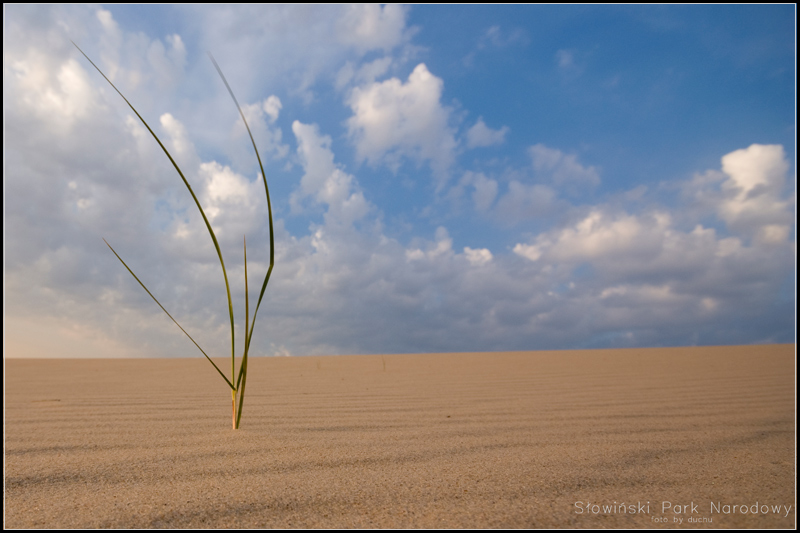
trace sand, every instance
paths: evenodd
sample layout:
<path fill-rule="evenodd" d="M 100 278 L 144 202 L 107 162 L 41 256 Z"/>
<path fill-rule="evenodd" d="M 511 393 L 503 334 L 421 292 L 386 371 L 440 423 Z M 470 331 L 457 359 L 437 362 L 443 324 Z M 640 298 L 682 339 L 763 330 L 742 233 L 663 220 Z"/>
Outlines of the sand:
<path fill-rule="evenodd" d="M 339 528 L 605 528 L 696 527 L 793 528 L 795 524 L 795 344 L 726 347 L 494 353 L 259 358 L 251 360 L 241 430 L 230 429 L 230 391 L 205 359 L 79 360 L 5 360 L 5 528 L 310 527 Z M 230 370 L 230 361 L 219 360 L 220 368 Z"/>

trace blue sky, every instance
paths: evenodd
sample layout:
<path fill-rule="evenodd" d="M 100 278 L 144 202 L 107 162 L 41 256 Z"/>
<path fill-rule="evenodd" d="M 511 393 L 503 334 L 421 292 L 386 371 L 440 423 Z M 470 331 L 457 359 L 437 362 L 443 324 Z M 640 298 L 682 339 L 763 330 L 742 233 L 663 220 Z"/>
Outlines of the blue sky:
<path fill-rule="evenodd" d="M 100 237 L 105 237 L 178 320 L 210 353 L 225 357 L 230 343 L 224 284 L 214 248 L 185 186 L 122 100 L 69 42 L 73 39 L 105 71 L 163 139 L 195 188 L 220 240 L 231 278 L 239 340 L 244 307 L 241 240 L 247 234 L 251 297 L 267 263 L 266 204 L 254 156 L 239 116 L 205 52 L 214 53 L 247 115 L 265 163 L 275 213 L 277 262 L 254 335 L 254 355 L 487 351 L 794 342 L 796 247 L 795 6 L 281 6 L 13 5 L 4 7 L 5 353 L 19 357 L 175 357 L 200 355 L 112 256 Z"/>

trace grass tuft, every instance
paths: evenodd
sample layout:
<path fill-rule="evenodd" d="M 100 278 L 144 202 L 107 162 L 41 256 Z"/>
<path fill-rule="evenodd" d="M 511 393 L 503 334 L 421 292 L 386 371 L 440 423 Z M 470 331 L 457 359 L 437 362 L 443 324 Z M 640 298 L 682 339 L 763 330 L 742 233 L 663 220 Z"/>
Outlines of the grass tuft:
<path fill-rule="evenodd" d="M 134 273 L 105 239 L 103 239 L 114 254 L 141 286 L 178 327 L 195 345 L 214 367 L 230 388 L 232 401 L 232 427 L 237 430 L 240 426 L 246 381 L 249 350 L 257 314 L 274 267 L 274 234 L 271 204 L 267 182 L 262 162 L 249 126 L 231 88 L 214 58 L 209 54 L 212 62 L 229 92 L 238 110 L 250 137 L 259 165 L 265 189 L 268 208 L 270 247 L 270 261 L 253 315 L 252 323 L 249 318 L 249 292 L 247 274 L 246 236 L 244 242 L 245 297 L 245 331 L 244 350 L 238 376 L 235 367 L 235 353 L 234 314 L 228 277 L 220 247 L 213 229 L 197 197 L 185 176 L 162 142 L 135 108 L 87 55 L 73 41 L 73 44 L 123 99 L 144 125 L 162 149 L 173 165 L 194 200 L 206 226 L 219 258 L 226 288 L 231 329 L 231 379 L 227 377 L 199 345 L 161 304 Z"/>

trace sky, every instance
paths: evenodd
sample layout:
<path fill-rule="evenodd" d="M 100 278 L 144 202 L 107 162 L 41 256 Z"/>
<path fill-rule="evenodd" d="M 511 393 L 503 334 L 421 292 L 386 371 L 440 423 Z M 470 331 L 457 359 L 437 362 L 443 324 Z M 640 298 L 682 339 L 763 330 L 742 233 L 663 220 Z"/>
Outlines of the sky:
<path fill-rule="evenodd" d="M 108 250 L 105 238 L 163 305 L 211 356 L 230 355 L 230 325 L 223 273 L 211 239 L 187 189 L 163 152 L 120 97 L 70 42 L 75 41 L 127 97 L 164 142 L 190 182 L 219 240 L 227 268 L 236 322 L 236 356 L 241 355 L 245 316 L 243 240 L 246 235 L 250 317 L 269 262 L 268 208 L 257 161 L 236 108 L 206 52 L 212 52 L 242 107 L 262 157 L 274 212 L 275 267 L 255 324 L 251 356 L 538 350 L 786 343 L 795 342 L 796 286 L 796 14 L 794 5 L 617 6 L 135 5 L 4 5 L 4 351 L 7 357 L 203 357 Z"/>

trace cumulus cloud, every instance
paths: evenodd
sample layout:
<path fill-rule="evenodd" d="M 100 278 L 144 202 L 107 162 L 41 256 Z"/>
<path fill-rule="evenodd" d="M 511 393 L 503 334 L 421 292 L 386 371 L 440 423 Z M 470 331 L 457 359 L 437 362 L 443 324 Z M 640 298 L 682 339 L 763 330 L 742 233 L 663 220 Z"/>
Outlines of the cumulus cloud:
<path fill-rule="evenodd" d="M 482 172 L 466 171 L 457 184 L 452 187 L 448 194 L 451 199 L 457 201 L 461 199 L 469 188 L 472 188 L 471 199 L 475 210 L 485 214 L 489 213 L 498 194 L 498 190 L 499 186 L 497 180 L 488 177 Z"/>
<path fill-rule="evenodd" d="M 98 50 L 96 56 L 99 60 L 98 64 L 115 84 L 124 84 L 130 94 L 143 86 L 155 85 L 161 91 L 173 89 L 184 76 L 187 59 L 187 52 L 182 38 L 176 34 L 166 35 L 163 40 L 146 38 L 142 33 L 133 38 L 124 33 L 110 11 L 100 8 L 95 11 L 95 16 L 100 25 Z"/>
<path fill-rule="evenodd" d="M 551 186 L 540 184 L 526 184 L 516 180 L 509 181 L 507 192 L 497 201 L 495 209 L 498 218 L 510 224 L 515 224 L 521 221 L 537 218 L 541 218 L 552 213 L 557 206 L 558 200 L 556 191 Z"/>
<path fill-rule="evenodd" d="M 7 212 L 8 221 L 21 229 L 20 238 L 9 244 L 8 296 L 20 331 L 26 331 L 30 320 L 48 322 L 54 334 L 75 340 L 64 345 L 108 349 L 106 356 L 146 352 L 159 355 L 173 354 L 181 342 L 159 311 L 106 248 L 100 237 L 106 237 L 162 302 L 187 326 L 218 333 L 215 300 L 222 276 L 211 241 L 187 190 L 151 136 L 87 63 L 76 60 L 76 49 L 54 52 L 37 47 L 35 39 L 8 51 L 19 69 L 7 87 L 15 102 L 24 102 L 24 94 L 31 98 L 29 107 L 15 104 L 7 116 L 9 131 L 15 132 L 14 156 L 9 159 L 8 187 L 22 202 Z M 216 161 L 199 157 L 188 130 L 176 116 L 167 112 L 155 121 L 145 109 L 152 98 L 137 98 L 145 85 L 161 97 L 156 60 L 144 52 L 145 62 L 115 69 L 124 82 L 148 77 L 152 83 L 124 90 L 146 117 L 182 168 L 207 211 L 233 270 L 238 265 L 227 246 L 232 244 L 240 257 L 242 235 L 248 233 L 249 242 L 264 242 L 265 194 L 256 175 L 247 178 Z M 142 50 L 163 50 L 165 61 L 183 62 L 181 39 L 168 36 L 168 47 L 154 48 L 138 36 L 112 52 L 123 54 L 133 45 Z M 109 33 L 96 32 L 102 40 L 114 35 L 125 38 L 109 13 L 100 11 L 98 17 L 83 18 L 72 28 L 81 28 L 80 23 L 104 25 Z M 65 100 L 57 102 L 51 113 L 39 113 L 43 106 L 60 98 L 62 90 Z M 26 90 L 32 76 L 39 76 L 37 93 Z M 43 77 L 36 71 L 50 62 L 55 68 Z M 78 348 L 65 353 L 48 351 L 50 356 L 80 355 Z M 27 64 L 27 59 L 38 55 L 48 59 Z M 252 258 L 258 263 L 260 254 L 256 250 Z"/>
<path fill-rule="evenodd" d="M 162 89 L 169 85 L 174 85 L 182 76 L 186 63 L 186 50 L 183 41 L 179 35 L 168 35 L 166 39 L 168 47 L 165 47 L 163 43 L 159 40 L 154 40 L 150 45 L 147 51 L 147 58 L 155 75 L 155 79 L 158 86 Z"/>
<path fill-rule="evenodd" d="M 786 275 L 791 246 L 781 250 L 779 262 L 766 264 L 757 260 L 763 253 L 756 248 L 748 247 L 738 238 L 718 236 L 715 230 L 698 225 L 692 231 L 680 231 L 668 214 L 638 215 L 595 209 L 570 226 L 539 234 L 531 243 L 517 243 L 512 251 L 544 272 L 550 271 L 557 277 L 567 280 L 564 293 L 587 306 L 585 312 L 599 315 L 594 325 L 631 334 L 638 343 L 657 334 L 659 321 L 669 321 L 673 332 L 692 329 L 692 321 L 698 326 L 740 313 L 735 308 L 747 300 L 754 309 L 762 307 L 770 297 L 756 289 L 755 280 L 773 279 L 767 291 L 773 294 L 777 291 L 782 276 Z M 709 329 L 706 338 L 714 335 Z"/>
<path fill-rule="evenodd" d="M 776 245 L 787 242 L 794 219 L 793 212 L 795 197 L 786 193 L 789 164 L 782 146 L 754 144 L 747 148 L 734 151 L 721 157 L 721 170 L 712 169 L 696 175 L 692 180 L 681 185 L 683 196 L 689 203 L 689 209 L 696 217 L 703 213 L 712 212 L 724 222 L 729 230 L 735 234 L 758 243 L 766 245 L 772 244 Z"/>
<path fill-rule="evenodd" d="M 472 196 L 476 210 L 480 212 L 485 212 L 489 210 L 497 196 L 498 190 L 498 185 L 496 181 L 488 178 L 481 173 L 477 173 L 472 180 L 472 184 L 474 188 Z"/>
<path fill-rule="evenodd" d="M 298 145 L 297 152 L 305 172 L 301 180 L 300 189 L 293 194 L 292 201 L 295 206 L 305 197 L 312 197 L 316 203 L 327 205 L 327 211 L 325 215 L 327 224 L 338 224 L 349 226 L 366 215 L 371 207 L 360 190 L 353 176 L 346 173 L 334 164 L 334 156 L 331 150 L 331 137 L 320 134 L 316 125 L 308 125 L 295 121 L 292 126 Z"/>
<path fill-rule="evenodd" d="M 227 55 L 217 54 L 228 78 L 240 80 L 244 87 L 257 86 L 257 80 L 285 89 L 294 96 L 299 96 L 309 103 L 315 101 L 318 81 L 332 79 L 347 61 L 353 62 L 356 71 L 362 59 L 372 52 L 387 54 L 404 49 L 413 34 L 413 29 L 406 26 L 408 8 L 396 5 L 362 5 L 272 6 L 268 9 L 258 5 L 238 5 L 233 8 L 222 3 L 182 8 L 184 20 L 204 29 L 196 38 L 200 39 L 199 48 L 212 51 L 225 50 Z M 236 59 L 254 57 L 253 50 L 260 51 L 254 61 L 238 61 Z"/>
<path fill-rule="evenodd" d="M 337 74 L 335 84 L 336 88 L 340 90 L 352 84 L 359 85 L 366 85 L 374 83 L 376 79 L 381 77 L 386 74 L 393 62 L 392 57 L 388 56 L 364 63 L 358 66 L 352 61 L 348 61 L 340 70 Z"/>
<path fill-rule="evenodd" d="M 508 126 L 504 126 L 498 130 L 493 130 L 486 125 L 480 116 L 478 120 L 467 132 L 467 144 L 468 148 L 483 147 L 499 144 L 501 144 L 505 141 L 505 137 L 509 130 Z"/>
<path fill-rule="evenodd" d="M 14 82 L 8 89 L 18 91 L 12 95 L 17 103 L 42 120 L 46 118 L 64 131 L 69 129 L 75 120 L 86 118 L 92 100 L 95 96 L 95 91 L 89 82 L 88 76 L 74 58 L 58 64 L 34 48 L 29 48 L 20 56 L 8 58 L 6 67 Z"/>
<path fill-rule="evenodd" d="M 405 25 L 407 11 L 406 7 L 394 4 L 389 4 L 382 6 L 375 4 L 355 4 L 347 7 L 344 13 L 338 21 L 338 32 L 341 42 L 355 47 L 363 52 L 373 49 L 380 49 L 388 51 L 406 41 L 410 35 Z"/>
<path fill-rule="evenodd" d="M 719 216 L 733 229 L 755 235 L 768 241 L 779 242 L 786 240 L 792 220 L 789 201 L 782 199 L 789 165 L 782 146 L 754 144 L 747 148 L 735 151 L 722 157 L 722 171 L 727 175 L 721 186 L 724 196 L 718 207 Z"/>
<path fill-rule="evenodd" d="M 567 262 L 575 264 L 587 261 L 602 261 L 612 258 L 629 260 L 634 256 L 651 256 L 660 249 L 671 225 L 670 216 L 664 212 L 643 216 L 636 216 L 623 213 L 614 214 L 595 209 L 572 226 L 539 235 L 531 245 L 517 244 L 513 252 L 535 261 L 543 259 L 561 263 Z"/>
<path fill-rule="evenodd" d="M 665 209 L 643 214 L 636 214 L 605 206 L 593 207 L 572 223 L 539 234 L 528 242 L 519 242 L 512 248 L 515 254 L 544 271 L 551 270 L 576 280 L 569 283 L 568 293 L 580 294 L 593 309 L 615 319 L 621 328 L 627 323 L 630 330 L 639 327 L 654 328 L 657 320 L 671 320 L 675 328 L 675 316 L 681 316 L 701 323 L 738 313 L 744 300 L 752 303 L 753 309 L 760 308 L 779 288 L 781 281 L 790 271 L 794 244 L 787 241 L 789 229 L 777 223 L 791 217 L 788 201 L 780 200 L 788 167 L 781 147 L 754 146 L 728 154 L 722 158 L 722 172 L 703 173 L 704 178 L 687 185 L 696 193 L 705 192 L 703 198 L 710 210 L 729 223 L 739 235 L 722 236 L 714 229 L 698 223 L 690 230 L 681 229 L 675 218 Z M 574 274 L 588 267 L 592 275 L 574 278 Z M 770 246 L 771 261 L 762 261 L 765 246 Z M 716 184 L 715 195 L 707 190 Z M 653 334 L 640 331 L 640 337 Z"/>
<path fill-rule="evenodd" d="M 191 161 L 196 164 L 197 160 L 195 149 L 188 136 L 188 132 L 183 124 L 169 113 L 165 113 L 160 118 L 160 124 L 170 137 L 171 151 L 173 156 L 185 161 Z M 149 132 L 142 131 L 140 121 L 129 115 L 128 120 L 129 127 L 135 124 L 138 135 L 149 141 Z"/>
<path fill-rule="evenodd" d="M 270 95 L 269 97 L 253 104 L 243 104 L 242 110 L 253 134 L 257 141 L 261 155 L 278 159 L 284 159 L 289 154 L 289 146 L 283 143 L 283 137 L 281 129 L 276 125 L 282 106 L 280 99 L 274 95 Z M 237 158 L 252 161 L 253 157 L 252 147 L 248 145 L 250 140 L 244 124 L 237 115 L 233 126 Z"/>
<path fill-rule="evenodd" d="M 261 207 L 260 198 L 265 197 L 263 190 L 263 185 L 260 180 L 251 181 L 236 173 L 229 167 L 220 164 L 215 161 L 201 163 L 199 175 L 205 185 L 204 204 L 208 207 L 204 208 L 212 222 L 218 223 L 223 222 L 218 218 L 224 213 L 236 213 L 237 220 L 250 219 L 252 217 L 242 217 L 242 213 L 252 211 L 255 206 Z M 219 231 L 226 231 L 227 227 L 223 225 Z M 239 231 L 238 233 L 246 233 L 246 231 Z"/>
<path fill-rule="evenodd" d="M 541 219 L 554 213 L 568 209 L 571 205 L 563 198 L 580 196 L 600 184 L 599 174 L 595 167 L 581 165 L 575 155 L 566 154 L 557 149 L 538 144 L 529 148 L 528 152 L 532 160 L 532 169 L 510 170 L 505 177 L 508 183 L 502 187 L 499 179 L 487 177 L 483 172 L 467 171 L 449 193 L 450 198 L 461 198 L 468 189 L 472 188 L 472 199 L 475 210 L 507 225 L 515 225 L 521 222 L 534 219 Z"/>
<path fill-rule="evenodd" d="M 280 112 L 282 108 L 282 104 L 279 98 L 275 95 L 271 95 L 265 100 L 263 102 L 261 106 L 263 110 L 267 115 L 270 123 L 274 123 L 278 119 Z"/>
<path fill-rule="evenodd" d="M 566 154 L 557 149 L 537 144 L 529 148 L 534 170 L 538 175 L 551 180 L 554 185 L 573 194 L 588 187 L 596 187 L 601 181 L 597 170 L 594 166 L 585 167 L 578 162 L 576 155 Z"/>
<path fill-rule="evenodd" d="M 425 259 L 434 260 L 441 257 L 452 257 L 453 253 L 453 241 L 445 227 L 441 226 L 436 229 L 436 239 L 435 244 L 428 246 L 428 250 L 424 251 L 418 248 L 410 249 L 406 251 L 406 257 L 409 261 Z"/>
<path fill-rule="evenodd" d="M 464 254 L 469 263 L 476 266 L 480 265 L 484 265 L 490 262 L 493 258 L 493 254 L 489 250 L 485 248 L 479 249 L 473 249 L 469 247 L 464 247 Z"/>
<path fill-rule="evenodd" d="M 355 144 L 358 158 L 374 165 L 384 163 L 396 171 L 405 157 L 421 162 L 429 162 L 441 186 L 447 176 L 448 170 L 453 162 L 456 143 L 453 130 L 449 127 L 450 111 L 440 103 L 443 87 L 443 81 L 429 72 L 425 64 L 419 64 L 410 75 L 406 84 L 395 78 L 353 89 L 348 102 L 353 112 L 347 123 L 349 134 Z"/>
<path fill-rule="evenodd" d="M 442 105 L 442 81 L 420 64 L 408 79 L 378 81 L 394 66 L 383 53 L 405 43 L 397 8 L 323 6 L 315 8 L 244 6 L 185 8 L 186 21 L 208 28 L 199 45 L 238 58 L 246 49 L 259 52 L 257 68 L 250 61 L 232 62 L 226 73 L 236 90 L 268 164 L 298 163 L 295 171 L 269 178 L 275 212 L 276 265 L 256 329 L 253 355 L 528 349 L 785 340 L 792 330 L 791 306 L 775 301 L 792 276 L 795 254 L 791 228 L 794 200 L 784 192 L 791 180 L 781 147 L 755 145 L 724 156 L 719 169 L 697 175 L 680 200 L 700 212 L 688 224 L 685 205 L 652 205 L 644 213 L 632 194 L 614 203 L 573 205 L 562 198 L 570 186 L 592 186 L 600 171 L 555 148 L 535 144 L 530 150 L 531 164 L 516 173 L 491 172 L 491 166 L 463 169 L 457 190 L 481 214 L 487 230 L 478 240 L 455 226 L 463 221 L 440 210 L 431 230 L 399 231 L 382 227 L 400 201 L 376 205 L 382 189 L 342 162 L 348 134 L 361 161 L 393 167 L 406 158 L 444 174 L 456 167 L 451 111 Z M 192 356 L 195 350 L 110 253 L 99 237 L 107 237 L 164 305 L 214 356 L 229 353 L 227 300 L 217 255 L 192 199 L 149 133 L 69 46 L 63 27 L 20 25 L 19 17 L 9 22 L 6 55 L 6 194 L 15 201 L 6 204 L 6 270 L 7 352 L 12 355 Z M 258 171 L 239 163 L 234 149 L 221 154 L 202 145 L 238 144 L 252 162 L 251 146 L 222 88 L 211 96 L 174 91 L 175 80 L 196 73 L 190 39 L 126 33 L 108 12 L 85 6 L 19 6 L 12 8 L 51 10 L 95 50 L 136 102 L 183 167 L 218 234 L 229 273 L 237 320 L 244 310 L 242 236 L 247 234 L 249 283 L 265 273 L 269 256 L 265 196 Z M 337 119 L 310 123 L 292 103 L 303 87 L 310 92 L 321 79 L 333 83 L 349 61 L 353 70 L 334 98 L 346 97 Z M 218 120 L 206 98 L 218 98 L 231 119 Z M 506 234 L 492 226 L 500 221 L 522 224 Z M 352 111 L 345 132 L 330 125 Z M 359 33 L 358 38 L 343 43 L 342 27 Z M 293 134 L 283 140 L 279 124 L 291 124 Z M 303 219 L 291 206 L 323 216 Z M 790 317 L 775 326 L 775 317 Z"/>

